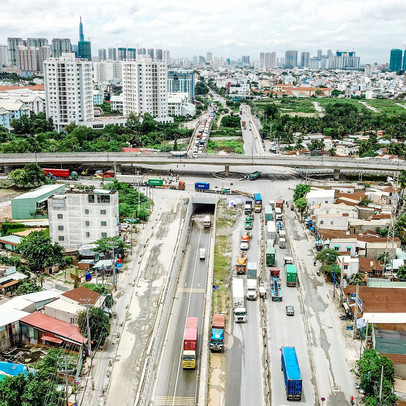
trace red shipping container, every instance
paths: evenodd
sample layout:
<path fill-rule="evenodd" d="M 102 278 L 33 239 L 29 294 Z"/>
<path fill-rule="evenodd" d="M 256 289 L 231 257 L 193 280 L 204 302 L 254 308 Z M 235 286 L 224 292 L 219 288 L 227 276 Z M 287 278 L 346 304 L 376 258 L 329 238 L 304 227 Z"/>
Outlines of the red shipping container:
<path fill-rule="evenodd" d="M 223 314 L 213 314 L 212 324 L 212 328 L 221 329 L 223 329 L 224 331 L 225 325 L 225 315 Z"/>
<path fill-rule="evenodd" d="M 70 174 L 70 173 L 69 169 L 65 169 L 49 168 L 42 168 L 46 176 L 50 173 L 52 173 L 54 176 L 59 177 L 69 178 Z"/>
<path fill-rule="evenodd" d="M 185 331 L 184 336 L 184 350 L 188 350 L 195 351 L 197 350 L 197 335 L 198 321 L 197 317 L 188 317 L 186 321 Z"/>

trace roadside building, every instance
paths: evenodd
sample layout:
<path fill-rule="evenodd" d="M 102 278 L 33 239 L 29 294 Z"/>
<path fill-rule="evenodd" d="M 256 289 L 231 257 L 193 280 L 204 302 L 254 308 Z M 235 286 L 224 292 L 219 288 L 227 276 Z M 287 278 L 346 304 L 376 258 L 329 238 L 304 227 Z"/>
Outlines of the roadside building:
<path fill-rule="evenodd" d="M 327 204 L 331 204 L 334 203 L 335 195 L 335 191 L 333 190 L 328 190 L 320 189 L 318 190 L 312 190 L 306 194 L 306 198 L 308 203 L 308 207 L 312 209 L 315 205 L 319 205 L 323 203 Z"/>
<path fill-rule="evenodd" d="M 2 309 L 2 305 L 0 308 L 0 351 L 4 352 L 15 345 L 20 343 L 20 337 L 21 331 L 20 324 L 20 320 L 29 314 L 28 312 L 12 309 Z"/>
<path fill-rule="evenodd" d="M 68 250 L 75 250 L 84 244 L 89 244 L 101 238 L 119 236 L 118 192 L 101 189 L 96 189 L 90 192 L 76 189 L 68 189 L 65 194 L 53 196 L 48 199 L 48 214 L 50 234 L 52 241 L 58 243 Z"/>
<path fill-rule="evenodd" d="M 12 216 L 13 220 L 39 218 L 47 218 L 45 212 L 40 213 L 45 207 L 47 199 L 51 196 L 65 191 L 66 187 L 65 185 L 57 184 L 52 185 L 44 185 L 39 188 L 16 197 L 11 200 L 12 212 Z"/>
<path fill-rule="evenodd" d="M 80 333 L 79 327 L 39 312 L 35 312 L 20 319 L 21 327 L 21 332 L 22 342 L 24 343 L 36 345 L 40 344 L 47 345 L 51 347 L 55 347 L 68 348 L 72 351 L 79 351 L 88 340 Z"/>

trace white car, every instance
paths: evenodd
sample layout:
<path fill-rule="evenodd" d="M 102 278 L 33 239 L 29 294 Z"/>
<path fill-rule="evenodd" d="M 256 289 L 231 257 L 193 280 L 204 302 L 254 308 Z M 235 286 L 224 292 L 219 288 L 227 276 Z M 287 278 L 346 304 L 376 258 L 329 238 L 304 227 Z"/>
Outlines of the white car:
<path fill-rule="evenodd" d="M 200 248 L 200 250 L 199 254 L 200 260 L 205 260 L 206 256 L 206 249 L 204 248 Z"/>

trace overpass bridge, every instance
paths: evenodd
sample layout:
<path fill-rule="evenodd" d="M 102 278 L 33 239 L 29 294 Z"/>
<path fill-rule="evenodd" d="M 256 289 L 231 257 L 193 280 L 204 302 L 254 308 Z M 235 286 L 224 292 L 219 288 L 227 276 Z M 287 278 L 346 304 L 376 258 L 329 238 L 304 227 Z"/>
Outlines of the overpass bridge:
<path fill-rule="evenodd" d="M 226 155 L 202 154 L 195 158 L 184 156 L 177 157 L 167 153 L 156 153 L 152 154 L 119 152 L 78 152 L 76 153 L 37 153 L 15 154 L 0 154 L 0 165 L 6 172 L 31 162 L 35 162 L 42 166 L 46 165 L 71 166 L 84 166 L 97 165 L 103 167 L 114 167 L 119 173 L 122 165 L 131 165 L 141 167 L 147 165 L 168 165 L 173 164 L 221 166 L 225 168 L 225 175 L 229 173 L 230 167 L 237 166 L 241 167 L 270 166 L 287 167 L 299 169 L 333 169 L 335 176 L 339 175 L 340 170 L 349 170 L 375 172 L 397 172 L 406 169 L 406 162 L 398 159 L 390 160 L 375 158 L 350 158 L 303 155 L 299 156 L 272 155 L 252 156 L 232 154 Z"/>

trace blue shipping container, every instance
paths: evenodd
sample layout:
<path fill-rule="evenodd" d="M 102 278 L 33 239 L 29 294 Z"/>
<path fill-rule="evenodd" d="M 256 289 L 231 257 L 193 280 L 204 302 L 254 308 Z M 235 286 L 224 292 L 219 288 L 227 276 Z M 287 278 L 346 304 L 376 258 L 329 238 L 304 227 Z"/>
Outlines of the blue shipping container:
<path fill-rule="evenodd" d="M 302 388 L 302 384 L 301 375 L 297 358 L 296 352 L 294 347 L 281 347 L 281 360 L 282 368 L 284 375 L 286 390 L 287 400 L 301 400 Z"/>
<path fill-rule="evenodd" d="M 196 182 L 195 185 L 195 189 L 198 190 L 208 190 L 210 188 L 210 184 L 206 182 Z"/>

